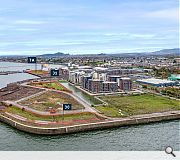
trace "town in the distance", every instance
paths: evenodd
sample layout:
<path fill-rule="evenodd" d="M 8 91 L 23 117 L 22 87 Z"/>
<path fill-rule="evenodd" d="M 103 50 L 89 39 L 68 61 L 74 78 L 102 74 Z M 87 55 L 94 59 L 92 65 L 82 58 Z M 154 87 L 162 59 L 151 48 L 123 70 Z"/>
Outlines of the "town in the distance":
<path fill-rule="evenodd" d="M 9 66 L 0 66 L 0 77 L 6 75 L 12 75 L 18 73 L 33 75 L 33 78 L 22 80 L 8 84 L 0 89 L 0 120 L 22 131 L 38 134 L 63 134 L 98 129 L 139 124 L 144 124 L 152 122 L 157 122 L 165 120 L 180 119 L 180 107 L 179 103 L 180 95 L 180 59 L 179 48 L 175 49 L 166 49 L 154 52 L 142 53 L 108 54 L 103 53 L 99 54 L 95 54 L 73 55 L 61 53 L 39 55 L 19 56 L 0 56 L 0 63 L 11 63 L 26 66 L 26 69 L 13 71 L 7 69 Z"/>

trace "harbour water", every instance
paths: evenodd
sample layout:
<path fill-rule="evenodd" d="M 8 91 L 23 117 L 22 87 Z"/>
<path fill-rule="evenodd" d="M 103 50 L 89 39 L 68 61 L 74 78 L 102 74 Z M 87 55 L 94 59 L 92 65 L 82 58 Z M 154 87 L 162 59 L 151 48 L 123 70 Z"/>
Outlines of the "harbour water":
<path fill-rule="evenodd" d="M 15 73 L 17 74 L 2 75 L 0 75 L 0 88 L 6 87 L 7 85 L 7 84 L 19 81 L 22 81 L 28 79 L 32 79 L 37 78 L 39 77 L 35 76 L 25 73 Z"/>
<path fill-rule="evenodd" d="M 41 151 L 87 151 L 123 151 L 128 151 L 133 150 L 137 151 L 152 150 L 163 150 L 167 146 L 172 146 L 176 150 L 180 150 L 180 121 L 171 121 L 158 123 L 154 123 L 146 125 L 142 125 L 126 127 L 121 127 L 113 129 L 100 130 L 66 135 L 52 136 L 44 136 L 29 134 L 15 129 L 5 124 L 0 122 L 0 150 L 3 151 L 36 151 L 40 150 Z M 0 85 L 3 86 L 7 84 L 7 75 L 0 75 Z M 12 73 L 13 77 L 9 78 L 8 84 L 19 79 L 14 76 L 20 77 L 20 76 Z M 21 76 L 25 79 L 27 79 L 29 75 L 26 74 Z M 9 66 L 18 65 L 15 63 L 8 63 Z M 30 66 L 22 66 L 26 69 Z M 0 67 L 1 67 L 3 62 L 0 62 Z M 82 92 L 77 94 L 83 94 Z"/>
<path fill-rule="evenodd" d="M 65 135 L 53 136 L 43 136 L 30 134 L 19 131 L 5 124 L 0 123 L 0 150 L 9 151 L 9 150 L 14 151 L 14 150 L 23 151 L 49 151 L 47 150 L 54 151 L 114 151 L 127 151 L 133 150 L 137 151 L 152 150 L 164 150 L 165 147 L 170 145 L 176 150 L 180 150 L 179 145 L 180 147 L 179 136 L 179 121 L 170 121 L 172 122 L 153 123 L 155 124 L 142 125 L 127 127 L 122 127 L 120 128 L 95 131 Z"/>

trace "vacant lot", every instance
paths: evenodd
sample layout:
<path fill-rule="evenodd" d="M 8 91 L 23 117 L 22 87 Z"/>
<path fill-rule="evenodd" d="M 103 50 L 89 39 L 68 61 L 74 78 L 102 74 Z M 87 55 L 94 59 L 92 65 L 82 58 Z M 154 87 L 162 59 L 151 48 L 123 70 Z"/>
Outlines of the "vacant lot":
<path fill-rule="evenodd" d="M 19 102 L 19 104 L 30 107 L 31 108 L 42 111 L 48 111 L 49 107 L 53 107 L 51 108 L 62 110 L 62 104 L 67 103 L 68 103 L 72 104 L 72 108 L 73 110 L 82 109 L 84 108 L 82 104 L 81 104 L 77 101 L 71 96 L 67 94 L 60 92 L 50 91 L 45 93 L 44 93 L 36 97 L 30 98 L 30 99 Z"/>
<path fill-rule="evenodd" d="M 104 96 L 100 97 L 100 98 L 108 103 L 108 105 L 106 106 L 102 106 L 96 107 L 96 108 L 107 116 L 114 117 L 126 117 L 126 116 L 142 114 L 158 112 L 162 112 L 174 110 L 180 110 L 180 101 L 178 101 L 170 99 L 160 96 L 148 94 L 143 94 L 145 95 L 141 95 L 121 96 L 115 95 L 111 96 Z"/>
<path fill-rule="evenodd" d="M 12 100 L 16 100 L 32 95 L 42 91 L 42 89 L 35 88 L 22 86 L 18 86 L 17 88 L 12 90 L 8 88 L 6 89 L 8 90 L 0 90 L 0 101 Z"/>

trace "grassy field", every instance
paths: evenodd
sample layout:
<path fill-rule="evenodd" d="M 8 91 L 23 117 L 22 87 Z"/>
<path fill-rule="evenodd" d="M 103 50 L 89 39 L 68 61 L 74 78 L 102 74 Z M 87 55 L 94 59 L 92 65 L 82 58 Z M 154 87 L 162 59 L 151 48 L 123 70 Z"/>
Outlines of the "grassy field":
<path fill-rule="evenodd" d="M 50 83 L 44 83 L 32 84 L 35 86 L 46 88 L 59 90 L 62 91 L 64 90 L 64 87 L 58 83 L 54 82 Z"/>
<path fill-rule="evenodd" d="M 174 110 L 180 110 L 180 101 L 178 101 L 170 99 L 160 96 L 148 94 L 144 94 L 142 95 L 121 96 L 116 95 L 110 96 L 101 96 L 100 98 L 108 103 L 108 105 L 106 106 L 99 106 L 95 108 L 107 116 L 114 117 L 126 117 L 126 116 L 142 114 L 158 112 L 162 112 Z"/>
<path fill-rule="evenodd" d="M 64 79 L 58 81 L 61 83 L 67 83 L 67 80 L 62 80 Z"/>
<path fill-rule="evenodd" d="M 97 118 L 96 115 L 89 113 L 72 114 L 70 115 L 64 115 L 64 119 L 63 120 L 63 116 L 40 116 L 24 111 L 21 110 L 23 109 L 20 109 L 14 106 L 10 107 L 6 110 L 6 112 L 14 114 L 27 118 L 29 120 L 35 120 L 50 121 L 63 121 L 61 120 L 68 121 L 79 120 L 83 120 L 93 118 Z"/>
<path fill-rule="evenodd" d="M 82 109 L 84 108 L 82 104 L 81 104 L 72 97 L 69 95 L 64 93 L 58 92 L 49 91 L 36 97 L 31 98 L 23 101 L 19 102 L 19 104 L 24 105 L 37 110 L 42 111 L 48 111 L 48 108 L 51 107 L 55 109 L 58 109 L 58 107 L 61 111 L 62 107 L 62 104 L 67 103 L 68 103 L 72 104 L 72 108 L 73 110 Z"/>

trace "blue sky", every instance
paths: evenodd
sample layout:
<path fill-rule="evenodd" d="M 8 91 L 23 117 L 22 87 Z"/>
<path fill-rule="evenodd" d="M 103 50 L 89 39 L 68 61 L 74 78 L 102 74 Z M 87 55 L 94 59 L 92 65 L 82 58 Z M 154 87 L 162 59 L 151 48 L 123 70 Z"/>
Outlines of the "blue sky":
<path fill-rule="evenodd" d="M 0 55 L 10 55 L 14 54 L 23 55 L 31 55 L 60 52 L 75 54 L 87 54 L 110 53 L 136 52 L 147 51 L 153 51 L 168 48 L 178 48 L 179 30 L 178 26 L 179 24 L 178 16 L 179 8 L 179 0 L 0 0 Z"/>

